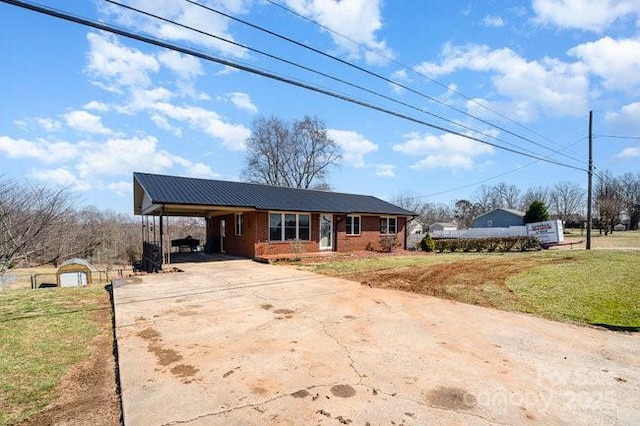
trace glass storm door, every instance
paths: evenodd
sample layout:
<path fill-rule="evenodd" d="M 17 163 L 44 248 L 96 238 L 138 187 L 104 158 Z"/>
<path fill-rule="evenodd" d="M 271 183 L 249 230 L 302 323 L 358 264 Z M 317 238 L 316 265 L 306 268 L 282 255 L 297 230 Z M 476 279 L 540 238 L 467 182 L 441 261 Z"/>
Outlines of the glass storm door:
<path fill-rule="evenodd" d="M 332 239 L 332 214 L 320 214 L 320 218 L 319 231 L 320 232 L 319 239 L 319 248 L 322 250 L 329 250 L 333 248 Z"/>
<path fill-rule="evenodd" d="M 224 243 L 224 239 L 226 235 L 226 220 L 222 219 L 221 221 L 220 219 L 220 251 L 221 253 L 225 253 Z"/>

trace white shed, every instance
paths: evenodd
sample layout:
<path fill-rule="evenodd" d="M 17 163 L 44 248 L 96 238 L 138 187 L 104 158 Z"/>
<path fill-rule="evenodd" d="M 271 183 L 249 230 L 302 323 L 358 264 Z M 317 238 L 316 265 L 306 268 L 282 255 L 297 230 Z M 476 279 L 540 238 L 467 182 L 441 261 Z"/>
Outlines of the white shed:
<path fill-rule="evenodd" d="M 62 263 L 57 272 L 57 283 L 58 287 L 75 287 L 84 286 L 92 283 L 92 273 L 94 270 L 90 263 L 87 260 L 75 258 L 74 259 L 70 259 Z"/>

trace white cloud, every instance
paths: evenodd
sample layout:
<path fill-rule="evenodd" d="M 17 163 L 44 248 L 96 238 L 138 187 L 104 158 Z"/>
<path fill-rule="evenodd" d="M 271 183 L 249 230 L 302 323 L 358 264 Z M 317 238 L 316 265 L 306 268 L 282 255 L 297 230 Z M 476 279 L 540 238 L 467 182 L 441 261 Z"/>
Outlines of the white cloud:
<path fill-rule="evenodd" d="M 351 58 L 356 59 L 364 57 L 368 64 L 384 64 L 388 62 L 388 58 L 392 58 L 396 55 L 387 45 L 385 41 L 378 38 L 377 33 L 383 26 L 381 14 L 382 0 L 287 0 L 287 4 L 298 12 L 349 38 L 347 39 L 334 33 L 329 33 L 337 47 Z M 368 48 L 362 50 L 354 41 Z"/>
<path fill-rule="evenodd" d="M 88 133 L 105 135 L 113 132 L 103 125 L 100 117 L 87 112 L 83 110 L 78 110 L 67 113 L 65 116 L 66 125 L 75 130 Z"/>
<path fill-rule="evenodd" d="M 150 136 L 144 137 L 122 138 L 109 139 L 104 143 L 94 145 L 84 153 L 78 167 L 81 177 L 86 178 L 97 175 L 107 175 L 112 176 L 128 174 L 135 170 L 151 172 L 160 172 L 173 166 L 175 162 L 174 156 L 165 150 L 157 150 L 157 139 Z"/>
<path fill-rule="evenodd" d="M 239 92 L 233 92 L 228 94 L 227 93 L 227 97 L 237 108 L 253 113 L 257 113 L 258 109 L 253 103 L 249 95 L 245 93 Z"/>
<path fill-rule="evenodd" d="M 212 111 L 203 108 L 191 106 L 181 107 L 166 103 L 158 102 L 152 106 L 158 112 L 171 119 L 189 123 L 191 126 L 200 130 L 215 138 L 219 139 L 226 148 L 232 151 L 241 151 L 245 149 L 245 141 L 251 135 L 251 131 L 243 125 L 235 125 L 224 122 L 219 115 Z"/>
<path fill-rule="evenodd" d="M 110 191 L 115 192 L 117 195 L 122 196 L 129 196 L 131 193 L 131 182 L 127 181 L 122 181 L 118 182 L 113 182 L 108 184 L 107 187 Z"/>
<path fill-rule="evenodd" d="M 17 159 L 26 158 L 30 158 L 38 160 L 48 164 L 72 159 L 78 155 L 78 149 L 75 145 L 65 142 L 52 142 L 42 139 L 33 141 L 22 139 L 15 139 L 5 136 L 0 136 L 0 152 L 3 152 L 7 157 Z"/>
<path fill-rule="evenodd" d="M 193 163 L 188 167 L 189 175 L 193 177 L 208 178 L 213 178 L 220 177 L 220 175 L 212 171 L 212 170 L 209 166 L 202 163 Z"/>
<path fill-rule="evenodd" d="M 328 129 L 327 133 L 330 139 L 334 140 L 343 150 L 343 164 L 347 164 L 354 167 L 359 168 L 365 167 L 366 163 L 364 157 L 367 154 L 375 151 L 379 148 L 376 144 L 368 140 L 362 135 L 356 132 L 344 130 Z"/>
<path fill-rule="evenodd" d="M 440 64 L 425 62 L 417 66 L 416 70 L 436 77 L 467 69 L 473 71 L 493 73 L 492 80 L 497 93 L 510 99 L 514 104 L 529 104 L 523 110 L 543 112 L 551 116 L 581 116 L 588 109 L 588 81 L 586 68 L 581 62 L 569 63 L 547 57 L 537 61 L 528 61 L 508 48 L 490 50 L 488 46 L 472 44 L 458 47 L 447 42 L 442 51 L 442 60 Z"/>
<path fill-rule="evenodd" d="M 394 165 L 384 164 L 376 164 L 375 167 L 375 175 L 380 177 L 384 177 L 391 178 L 395 177 L 395 167 Z"/>
<path fill-rule="evenodd" d="M 136 49 L 125 47 L 114 36 L 100 33 L 89 33 L 87 36 L 90 46 L 88 57 L 89 62 L 86 69 L 91 77 L 103 80 L 99 83 L 106 89 L 118 92 L 122 86 L 148 87 L 151 83 L 149 73 L 156 73 L 160 68 L 160 64 L 153 55 L 146 54 Z"/>
<path fill-rule="evenodd" d="M 629 147 L 631 148 L 626 148 L 616 155 L 614 156 L 617 158 L 625 159 L 636 158 L 640 158 L 640 147 Z"/>
<path fill-rule="evenodd" d="M 635 134 L 636 132 L 640 132 L 640 102 L 635 102 L 623 106 L 619 111 L 606 113 L 605 121 L 616 128 L 621 129 L 622 133 L 626 133 Z"/>
<path fill-rule="evenodd" d="M 31 173 L 32 177 L 58 185 L 71 188 L 77 191 L 86 191 L 92 188 L 88 182 L 79 180 L 75 175 L 65 168 L 57 168 L 55 169 L 44 169 L 36 170 Z M 128 188 L 130 192 L 130 183 Z"/>
<path fill-rule="evenodd" d="M 629 90 L 640 86 L 640 39 L 627 39 L 615 40 L 608 36 L 594 42 L 590 42 L 579 45 L 568 51 L 569 55 L 579 58 L 587 67 L 590 72 L 602 78 L 604 87 L 608 89 Z"/>
<path fill-rule="evenodd" d="M 482 23 L 485 27 L 498 28 L 503 27 L 505 24 L 504 20 L 499 16 L 494 16 L 488 15 L 483 18 Z"/>
<path fill-rule="evenodd" d="M 59 130 L 62 126 L 60 122 L 59 121 L 48 118 L 38 118 L 34 119 L 34 121 L 47 132 L 53 132 Z"/>
<path fill-rule="evenodd" d="M 177 137 L 182 137 L 182 130 L 180 127 L 172 126 L 169 121 L 165 116 L 158 114 L 151 114 L 150 118 L 156 125 L 160 129 L 170 132 Z"/>
<path fill-rule="evenodd" d="M 133 28 L 140 32 L 150 34 L 163 40 L 176 41 L 184 41 L 196 44 L 229 56 L 240 57 L 246 56 L 246 50 L 242 48 L 212 37 L 166 22 L 134 12 L 118 6 L 101 4 L 100 10 L 103 15 L 115 20 L 126 27 Z M 127 3 L 132 6 L 192 28 L 227 39 L 234 40 L 228 29 L 230 20 L 220 15 L 186 2 L 177 2 L 173 0 L 134 0 Z M 231 13 L 236 16 L 247 12 L 251 0 L 225 0 L 214 2 L 199 2 Z"/>
<path fill-rule="evenodd" d="M 424 158 L 411 166 L 414 169 L 432 169 L 439 168 L 470 169 L 475 166 L 474 159 L 479 156 L 492 154 L 494 151 L 492 147 L 460 136 L 449 134 L 444 134 L 436 136 L 414 132 L 404 136 L 406 141 L 401 144 L 394 145 L 393 150 L 407 155 L 418 156 L 424 156 Z"/>
<path fill-rule="evenodd" d="M 552 24 L 562 28 L 594 31 L 595 32 L 602 32 L 617 20 L 628 16 L 635 17 L 640 16 L 640 2 L 636 0 L 533 0 L 532 7 L 536 16 L 533 20 L 545 24 Z"/>
<path fill-rule="evenodd" d="M 18 120 L 14 120 L 14 124 L 18 127 L 24 129 L 22 130 L 27 130 L 31 127 L 36 126 L 40 128 L 49 133 L 56 132 L 62 128 L 62 123 L 56 120 L 49 118 L 35 117 L 37 118 L 30 118 Z"/>
<path fill-rule="evenodd" d="M 162 64 L 170 69 L 183 79 L 190 79 L 203 74 L 202 68 L 199 59 L 194 57 L 185 55 L 175 51 L 164 51 L 158 55 L 158 59 Z"/>
<path fill-rule="evenodd" d="M 105 112 L 109 110 L 109 106 L 106 104 L 102 102 L 96 101 L 90 101 L 90 102 L 84 105 L 83 108 L 87 110 L 101 112 Z"/>

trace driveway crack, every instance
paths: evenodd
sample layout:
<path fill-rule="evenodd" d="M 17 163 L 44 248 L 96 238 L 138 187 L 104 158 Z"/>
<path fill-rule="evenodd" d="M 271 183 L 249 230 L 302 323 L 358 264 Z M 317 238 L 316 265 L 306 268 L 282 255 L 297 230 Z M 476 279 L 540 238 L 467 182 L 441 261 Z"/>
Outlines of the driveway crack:
<path fill-rule="evenodd" d="M 330 333 L 327 328 L 328 323 L 319 320 L 315 320 L 322 326 L 323 333 L 332 340 L 339 346 L 341 347 L 349 360 L 349 366 L 359 378 L 357 385 L 361 385 L 370 388 L 368 385 L 364 384 L 364 377 L 360 372 L 355 365 L 355 361 L 351 354 L 350 349 L 335 336 Z"/>
<path fill-rule="evenodd" d="M 208 413 L 197 416 L 189 419 L 183 420 L 177 420 L 165 423 L 161 426 L 169 426 L 173 425 L 186 424 L 202 419 L 232 412 L 238 410 L 249 408 L 257 408 L 261 406 L 272 402 L 285 397 L 289 397 L 289 394 L 282 394 L 263 401 L 255 403 L 249 403 L 242 405 L 231 407 L 226 409 Z"/>

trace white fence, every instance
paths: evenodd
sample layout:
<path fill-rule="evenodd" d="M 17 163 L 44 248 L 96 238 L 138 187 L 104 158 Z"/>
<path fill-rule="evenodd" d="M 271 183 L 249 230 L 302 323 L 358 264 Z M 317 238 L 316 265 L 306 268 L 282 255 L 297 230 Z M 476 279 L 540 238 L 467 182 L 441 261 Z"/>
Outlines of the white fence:
<path fill-rule="evenodd" d="M 497 228 L 474 228 L 457 230 L 433 231 L 429 232 L 432 238 L 470 239 L 477 238 L 508 237 L 527 236 L 527 231 L 526 226 L 510 226 L 512 227 Z M 409 246 L 419 243 L 424 238 L 425 234 L 421 233 L 422 234 L 410 234 L 407 241 Z"/>

